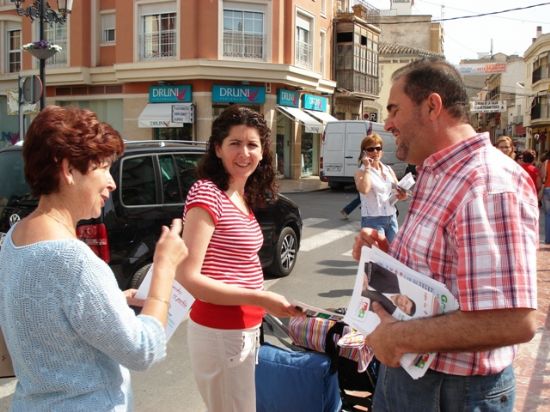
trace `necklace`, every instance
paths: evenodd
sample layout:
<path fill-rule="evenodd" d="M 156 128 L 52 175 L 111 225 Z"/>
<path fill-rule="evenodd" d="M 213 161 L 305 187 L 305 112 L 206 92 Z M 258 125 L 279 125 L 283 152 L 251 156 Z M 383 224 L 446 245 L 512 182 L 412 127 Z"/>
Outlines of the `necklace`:
<path fill-rule="evenodd" d="M 64 227 L 71 235 L 76 237 L 76 233 L 75 229 L 70 226 L 65 222 L 58 218 L 48 213 L 41 210 L 36 210 L 46 216 L 55 221 Z"/>

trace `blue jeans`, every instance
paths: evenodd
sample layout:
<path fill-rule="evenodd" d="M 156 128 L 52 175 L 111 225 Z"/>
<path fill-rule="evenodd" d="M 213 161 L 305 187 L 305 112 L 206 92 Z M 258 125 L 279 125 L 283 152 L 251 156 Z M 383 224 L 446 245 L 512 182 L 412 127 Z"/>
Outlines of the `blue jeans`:
<path fill-rule="evenodd" d="M 349 215 L 350 214 L 361 204 L 361 202 L 359 194 L 357 194 L 357 196 L 349 203 L 342 209 L 345 213 Z"/>
<path fill-rule="evenodd" d="M 546 244 L 550 244 L 550 188 L 544 188 L 543 193 L 543 207 L 545 215 L 545 242 Z"/>
<path fill-rule="evenodd" d="M 384 234 L 388 241 L 391 242 L 395 238 L 398 228 L 398 224 L 396 215 L 395 214 L 391 216 L 362 216 L 361 221 L 361 228 L 372 228 Z"/>
<path fill-rule="evenodd" d="M 429 370 L 424 377 L 413 380 L 403 368 L 391 368 L 381 365 L 374 397 L 373 410 L 377 412 L 391 411 L 424 412 L 440 411 L 445 412 L 460 412 L 464 411 L 473 412 L 512 412 L 515 399 L 515 380 L 513 367 L 509 366 L 497 374 L 486 376 L 462 376 L 445 374 Z"/>

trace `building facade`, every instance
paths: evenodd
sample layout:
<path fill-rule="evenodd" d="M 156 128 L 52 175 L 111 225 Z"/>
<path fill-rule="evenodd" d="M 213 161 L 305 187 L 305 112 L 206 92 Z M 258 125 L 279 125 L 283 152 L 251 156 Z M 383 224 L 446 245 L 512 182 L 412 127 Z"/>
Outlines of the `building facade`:
<path fill-rule="evenodd" d="M 337 88 L 334 94 L 334 115 L 341 120 L 357 120 L 361 119 L 377 121 L 379 112 L 374 108 L 374 102 L 377 98 L 379 93 L 379 44 L 380 30 L 378 23 L 380 15 L 379 10 L 361 2 L 350 7 L 342 1 L 343 9 L 338 9 L 334 20 L 335 40 L 334 57 L 334 69 Z"/>
<path fill-rule="evenodd" d="M 525 51 L 524 56 L 527 68 L 526 70 L 525 87 L 530 92 L 524 112 L 523 116 L 527 129 L 527 147 L 536 149 L 540 155 L 550 150 L 550 33 L 542 34 L 540 26 L 537 29 L 537 37 L 533 39 L 531 46 Z"/>
<path fill-rule="evenodd" d="M 124 138 L 132 140 L 173 139 L 204 141 L 208 140 L 213 119 L 229 104 L 246 105 L 264 114 L 272 130 L 273 144 L 279 175 L 291 178 L 318 174 L 320 142 L 324 123 L 334 119 L 331 115 L 336 82 L 332 70 L 333 19 L 337 4 L 331 0 L 99 0 L 77 1 L 66 23 L 47 25 L 45 36 L 47 40 L 62 47 L 62 51 L 46 61 L 47 104 L 74 105 L 89 108 L 120 131 Z M 10 93 L 17 89 L 18 78 L 37 74 L 38 61 L 21 49 L 21 45 L 38 39 L 38 23 L 18 15 L 10 0 L 0 0 L 0 51 L 6 63 L 0 68 L 0 126 L 2 134 L 14 138 L 18 131 L 18 119 L 8 107 Z"/>

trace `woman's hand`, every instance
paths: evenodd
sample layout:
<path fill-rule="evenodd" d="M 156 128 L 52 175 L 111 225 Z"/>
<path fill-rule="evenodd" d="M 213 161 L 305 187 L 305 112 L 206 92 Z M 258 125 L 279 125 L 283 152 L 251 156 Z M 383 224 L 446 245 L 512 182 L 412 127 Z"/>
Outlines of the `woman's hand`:
<path fill-rule="evenodd" d="M 268 291 L 264 291 L 262 294 L 262 306 L 268 313 L 277 317 L 283 317 L 302 316 L 303 312 L 295 306 L 291 305 L 285 297 L 279 294 L 272 292 Z"/>
<path fill-rule="evenodd" d="M 186 246 L 180 235 L 183 227 L 182 219 L 174 219 L 170 227 L 163 226 L 160 238 L 157 242 L 153 260 L 155 264 L 169 266 L 174 269 L 187 257 L 188 251 Z"/>
<path fill-rule="evenodd" d="M 362 163 L 365 169 L 366 170 L 370 168 L 374 162 L 372 158 L 371 159 L 366 153 L 362 159 Z"/>
<path fill-rule="evenodd" d="M 408 194 L 406 190 L 401 188 L 402 187 L 397 186 L 396 189 L 396 197 L 397 199 L 402 201 L 407 199 L 408 198 Z"/>
<path fill-rule="evenodd" d="M 135 296 L 137 292 L 137 289 L 135 289 L 131 288 L 123 291 L 125 297 L 129 306 L 143 307 L 145 300 L 136 298 Z"/>
<path fill-rule="evenodd" d="M 361 260 L 360 259 L 362 246 L 366 246 L 370 247 L 375 246 L 385 252 L 389 251 L 389 243 L 386 238 L 385 235 L 372 228 L 363 228 L 356 237 L 353 247 L 352 254 L 353 258 L 357 261 Z"/>

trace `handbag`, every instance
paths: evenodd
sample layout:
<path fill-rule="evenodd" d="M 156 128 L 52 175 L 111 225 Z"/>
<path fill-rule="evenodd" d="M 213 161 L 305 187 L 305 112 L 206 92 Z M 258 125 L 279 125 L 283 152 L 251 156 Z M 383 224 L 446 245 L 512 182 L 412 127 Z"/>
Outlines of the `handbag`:
<path fill-rule="evenodd" d="M 6 345 L 1 329 L 0 330 L 0 378 L 7 378 L 15 376 L 12 363 L 11 358 Z"/>
<path fill-rule="evenodd" d="M 319 352 L 328 354 L 332 357 L 341 357 L 349 359 L 357 363 L 357 368 L 358 372 L 364 372 L 371 361 L 373 357 L 373 353 L 369 347 L 364 343 L 364 336 L 356 331 L 345 323 L 314 316 L 294 317 L 290 318 L 288 328 L 289 335 L 292 341 L 296 345 Z"/>

